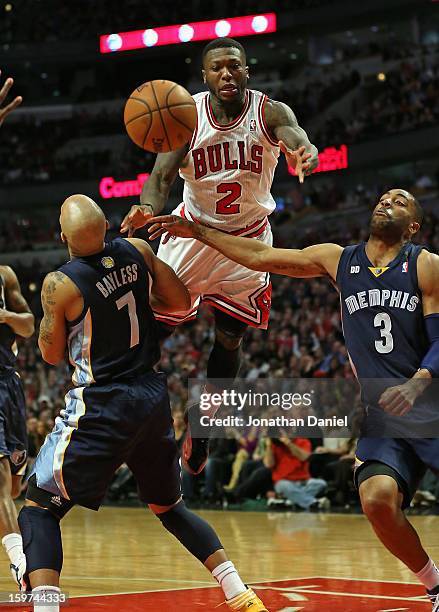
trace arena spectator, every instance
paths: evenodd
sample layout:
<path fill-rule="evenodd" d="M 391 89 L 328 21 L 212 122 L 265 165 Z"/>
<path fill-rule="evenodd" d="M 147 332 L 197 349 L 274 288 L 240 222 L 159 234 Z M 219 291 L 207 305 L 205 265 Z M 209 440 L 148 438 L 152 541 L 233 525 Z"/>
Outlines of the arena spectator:
<path fill-rule="evenodd" d="M 309 470 L 309 459 L 312 449 L 310 440 L 303 438 L 289 438 L 285 436 L 279 439 L 271 439 L 266 446 L 264 464 L 271 472 L 275 492 L 280 496 L 289 500 L 294 506 L 304 510 L 316 509 L 327 507 L 327 498 L 317 498 L 326 490 L 327 484 L 323 479 L 311 478 Z"/>

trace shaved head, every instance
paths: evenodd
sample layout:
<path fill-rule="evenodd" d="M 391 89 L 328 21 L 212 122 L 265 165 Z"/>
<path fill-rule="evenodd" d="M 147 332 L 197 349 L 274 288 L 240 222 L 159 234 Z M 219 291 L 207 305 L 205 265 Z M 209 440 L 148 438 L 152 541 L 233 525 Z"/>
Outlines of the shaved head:
<path fill-rule="evenodd" d="M 61 206 L 60 220 L 62 240 L 67 242 L 71 255 L 79 257 L 94 254 L 103 249 L 105 236 L 108 225 L 104 214 L 100 207 L 90 198 L 81 194 L 76 194 L 67 198 Z"/>

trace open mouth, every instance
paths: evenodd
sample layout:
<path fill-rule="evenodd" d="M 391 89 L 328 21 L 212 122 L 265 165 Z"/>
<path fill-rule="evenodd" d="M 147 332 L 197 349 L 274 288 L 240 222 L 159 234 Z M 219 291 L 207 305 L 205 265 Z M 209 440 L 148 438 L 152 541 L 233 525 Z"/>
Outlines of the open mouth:
<path fill-rule="evenodd" d="M 382 216 L 389 218 L 390 216 L 387 212 L 383 210 L 378 210 L 380 211 L 375 212 L 375 215 Z"/>
<path fill-rule="evenodd" d="M 238 88 L 234 85 L 226 85 L 220 89 L 220 93 L 225 96 L 233 96 L 237 94 L 238 92 Z"/>

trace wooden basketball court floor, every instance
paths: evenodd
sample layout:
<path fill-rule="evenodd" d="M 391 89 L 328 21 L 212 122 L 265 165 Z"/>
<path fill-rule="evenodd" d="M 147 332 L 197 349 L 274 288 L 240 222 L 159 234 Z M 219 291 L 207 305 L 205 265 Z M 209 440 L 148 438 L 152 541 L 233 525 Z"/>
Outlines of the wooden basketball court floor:
<path fill-rule="evenodd" d="M 272 612 L 385 612 L 408 611 L 419 612 L 431 610 L 423 589 L 408 571 L 384 550 L 361 515 L 204 511 L 199 513 L 216 528 L 224 545 L 245 581 L 255 589 Z M 167 611 L 198 612 L 214 610 L 223 602 L 222 593 L 205 569 L 185 551 L 149 512 L 140 508 L 104 507 L 97 513 L 76 507 L 63 521 L 64 565 L 61 588 L 71 597 L 66 612 Z M 412 519 L 433 558 L 439 559 L 439 516 L 419 516 Z M 7 575 L 7 563 L 5 555 L 1 560 L 0 592 L 10 591 L 14 585 Z M 0 605 L 0 610 L 30 610 L 30 605 L 14 607 Z"/>

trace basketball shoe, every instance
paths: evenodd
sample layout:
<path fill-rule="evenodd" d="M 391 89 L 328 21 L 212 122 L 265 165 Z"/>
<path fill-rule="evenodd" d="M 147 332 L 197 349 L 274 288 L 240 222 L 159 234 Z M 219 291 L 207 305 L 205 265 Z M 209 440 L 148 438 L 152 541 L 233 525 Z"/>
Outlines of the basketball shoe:
<path fill-rule="evenodd" d="M 434 589 L 430 591 L 428 589 L 427 591 L 427 595 L 429 598 L 432 604 L 432 612 L 439 612 L 439 586 Z"/>
<path fill-rule="evenodd" d="M 28 591 L 29 585 L 26 579 L 26 558 L 24 554 L 17 565 L 10 563 L 10 569 L 12 576 L 18 587 L 19 591 L 23 592 Z"/>
<path fill-rule="evenodd" d="M 236 612 L 268 612 L 268 610 L 263 603 L 257 596 L 252 589 L 248 588 L 246 589 L 248 590 L 232 599 L 225 602 L 232 611 Z"/>
<path fill-rule="evenodd" d="M 187 427 L 185 437 L 182 448 L 182 462 L 183 466 L 188 473 L 195 475 L 199 474 L 204 468 L 207 462 L 209 453 L 209 437 L 205 438 L 193 438 L 191 434 L 191 426 L 190 424 L 191 418 L 200 418 L 200 412 L 198 404 L 194 404 L 186 409 L 184 419 Z M 209 433 L 208 427 L 204 429 Z"/>

